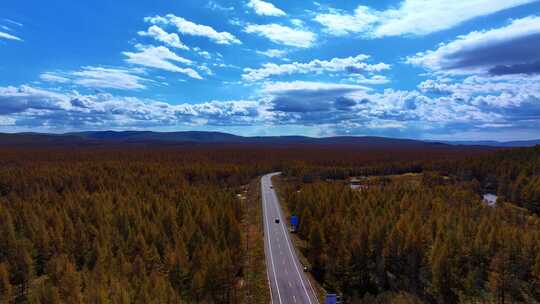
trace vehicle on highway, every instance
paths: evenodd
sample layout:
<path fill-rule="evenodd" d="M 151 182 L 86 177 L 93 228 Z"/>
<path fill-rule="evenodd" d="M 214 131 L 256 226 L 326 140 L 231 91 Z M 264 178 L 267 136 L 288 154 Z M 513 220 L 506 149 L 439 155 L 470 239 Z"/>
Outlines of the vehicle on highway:
<path fill-rule="evenodd" d="M 276 218 L 275 221 L 275 223 L 280 223 L 280 219 L 278 218 Z"/>

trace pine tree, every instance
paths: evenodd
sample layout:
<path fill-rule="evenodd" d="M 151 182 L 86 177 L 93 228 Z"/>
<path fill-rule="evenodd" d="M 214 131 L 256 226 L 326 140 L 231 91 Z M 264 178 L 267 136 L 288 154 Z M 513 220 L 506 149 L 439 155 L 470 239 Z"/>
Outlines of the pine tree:
<path fill-rule="evenodd" d="M 513 279 L 513 275 L 511 269 L 512 265 L 511 264 L 510 257 L 509 253 L 505 251 L 497 252 L 491 261 L 490 268 L 488 285 L 490 290 L 498 303 L 504 304 L 507 297 L 509 297 L 512 290 Z"/>
<path fill-rule="evenodd" d="M 10 282 L 10 278 L 7 264 L 5 263 L 0 263 L 0 302 L 3 303 L 7 303 L 11 302 L 12 294 L 12 286 Z"/>
<path fill-rule="evenodd" d="M 432 285 L 433 294 L 437 299 L 439 303 L 455 303 L 457 298 L 453 290 L 455 283 L 452 277 L 455 273 L 452 267 L 451 254 L 447 243 L 441 240 L 439 240 L 434 247 L 432 252 L 433 256 L 431 261 Z"/>

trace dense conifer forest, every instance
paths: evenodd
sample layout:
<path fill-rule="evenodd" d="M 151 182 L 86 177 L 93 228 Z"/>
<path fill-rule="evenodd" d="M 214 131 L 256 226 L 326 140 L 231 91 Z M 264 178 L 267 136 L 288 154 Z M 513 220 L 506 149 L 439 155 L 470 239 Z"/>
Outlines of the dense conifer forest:
<path fill-rule="evenodd" d="M 345 181 L 328 179 L 328 175 L 305 175 L 307 169 L 288 172 L 287 178 L 281 184 L 289 211 L 300 218 L 299 238 L 306 242 L 302 251 L 309 261 L 313 274 L 325 288 L 343 294 L 347 301 L 354 303 L 532 303 L 540 301 L 540 220 L 537 215 L 540 202 L 540 147 L 504 151 L 457 160 L 424 161 L 420 167 L 408 167 L 422 173 L 401 176 L 385 175 L 385 171 L 378 171 L 379 176 L 373 178 L 361 177 L 361 186 L 354 191 Z M 483 203 L 481 194 L 487 191 L 498 193 L 499 198 L 496 207 L 490 207 Z M 396 167 L 388 173 L 400 174 L 405 168 Z M 347 177 L 349 171 L 336 170 Z"/>
<path fill-rule="evenodd" d="M 287 208 L 301 218 L 299 237 L 308 244 L 302 249 L 312 267 L 313 276 L 327 289 L 343 293 L 351 303 L 453 303 L 484 300 L 502 303 L 512 300 L 526 302 L 539 299 L 540 281 L 540 222 L 537 217 L 540 191 L 540 148 L 495 151 L 488 149 L 443 146 L 423 149 L 383 149 L 298 145 L 282 146 L 214 145 L 148 146 L 65 148 L 59 147 L 1 147 L 0 155 L 0 301 L 23 303 L 246 303 L 244 286 L 246 278 L 266 276 L 245 273 L 251 269 L 264 270 L 256 261 L 246 261 L 247 257 L 265 258 L 259 245 L 256 254 L 248 254 L 245 244 L 246 218 L 260 216 L 260 210 L 246 208 L 242 192 L 263 173 L 284 171 L 282 188 Z M 355 176 L 370 176 L 370 185 L 353 191 L 346 180 Z M 499 193 L 499 202 L 495 208 L 485 206 L 480 199 L 483 192 Z M 409 181 L 387 176 L 415 172 L 416 179 Z M 251 241 L 261 244 L 263 240 L 255 234 Z"/>
<path fill-rule="evenodd" d="M 187 150 L 170 151 L 82 150 L 69 151 L 57 150 L 20 150 L 2 152 L 0 178 L 0 289 L 3 300 L 15 298 L 33 303 L 159 303 L 199 302 L 226 303 L 237 302 L 240 296 L 235 292 L 241 278 L 244 253 L 241 244 L 241 223 L 245 210 L 236 195 L 237 189 L 268 168 L 259 168 L 245 160 L 231 161 L 232 152 L 222 151 L 222 163 L 212 159 L 218 155 L 210 151 L 195 152 Z"/>

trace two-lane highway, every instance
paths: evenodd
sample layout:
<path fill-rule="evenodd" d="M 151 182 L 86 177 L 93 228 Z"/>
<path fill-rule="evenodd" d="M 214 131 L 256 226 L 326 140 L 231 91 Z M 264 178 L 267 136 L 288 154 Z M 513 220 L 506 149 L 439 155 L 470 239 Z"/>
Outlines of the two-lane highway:
<path fill-rule="evenodd" d="M 296 256 L 296 252 L 290 239 L 288 229 L 286 225 L 286 220 L 282 215 L 277 196 L 273 188 L 271 178 L 281 173 L 273 173 L 261 177 L 261 189 L 263 208 L 265 239 L 265 250 L 267 265 L 268 280 L 270 284 L 271 290 L 272 303 L 287 304 L 301 303 L 310 304 L 317 304 L 318 302 L 313 289 L 308 279 L 303 271 L 303 267 Z M 279 219 L 279 223 L 276 223 L 276 219 Z"/>

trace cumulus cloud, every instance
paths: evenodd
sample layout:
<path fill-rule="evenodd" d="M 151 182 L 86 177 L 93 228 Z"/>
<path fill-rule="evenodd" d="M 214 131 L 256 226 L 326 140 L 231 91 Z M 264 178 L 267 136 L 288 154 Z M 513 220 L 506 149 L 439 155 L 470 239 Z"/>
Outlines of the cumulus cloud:
<path fill-rule="evenodd" d="M 273 124 L 312 126 L 325 126 L 326 130 L 332 134 L 377 134 L 389 136 L 416 136 L 429 133 L 431 137 L 440 134 L 451 134 L 475 131 L 496 132 L 502 128 L 533 132 L 538 131 L 540 119 L 540 77 L 533 77 L 525 84 L 512 74 L 495 78 L 472 76 L 460 82 L 446 79 L 427 81 L 419 85 L 419 91 L 412 91 L 388 89 L 381 92 L 374 91 L 361 86 L 313 82 L 285 82 L 267 83 L 261 88 L 260 95 L 267 96 Z"/>
<path fill-rule="evenodd" d="M 187 65 L 191 65 L 193 61 L 179 56 L 164 46 L 150 46 L 136 45 L 138 52 L 122 52 L 127 57 L 126 61 L 130 63 L 147 67 L 173 72 L 181 73 L 195 79 L 203 79 L 196 71 L 191 68 L 184 68 L 177 65 L 173 62 L 181 63 Z"/>
<path fill-rule="evenodd" d="M 428 80 L 421 83 L 418 87 L 422 92 L 440 100 L 450 100 L 464 106 L 476 108 L 482 113 L 488 112 L 493 114 L 492 120 L 476 125 L 470 129 L 495 128 L 504 128 L 524 131 L 531 128 L 537 132 L 540 125 L 540 75 L 525 77 L 518 75 L 485 76 L 471 76 L 459 81 L 444 79 Z"/>
<path fill-rule="evenodd" d="M 498 130 L 521 130 L 538 131 L 540 116 L 540 76 L 531 77 L 530 82 L 521 84 L 513 74 L 498 77 L 498 79 L 474 76 L 459 82 L 441 79 L 423 83 L 417 91 L 387 89 L 381 92 L 374 91 L 360 85 L 312 82 L 274 82 L 263 84 L 255 100 L 223 101 L 214 101 L 196 104 L 184 103 L 176 104 L 130 97 L 123 97 L 106 94 L 83 95 L 73 91 L 69 92 L 52 91 L 28 86 L 14 87 L 0 87 L 0 124 L 18 127 L 49 129 L 83 129 L 175 127 L 188 125 L 207 126 L 288 126 L 318 128 L 323 126 L 328 134 L 378 134 L 391 136 L 451 134 L 469 132 L 494 132 Z"/>
<path fill-rule="evenodd" d="M 423 35 L 451 28 L 463 22 L 471 19 L 529 3 L 535 2 L 537 0 L 480 0 L 456 1 L 434 0 L 430 1 L 420 0 L 403 0 L 398 7 L 385 10 L 377 10 L 364 6 L 359 6 L 351 13 L 335 10 L 317 15 L 314 20 L 322 24 L 330 34 L 339 36 L 354 33 L 360 33 L 368 37 L 374 37 L 397 36 L 406 34 Z"/>
<path fill-rule="evenodd" d="M 452 81 L 447 79 L 439 80 L 426 80 L 419 84 L 418 88 L 421 92 L 439 95 L 447 95 L 464 100 L 469 100 L 474 104 L 482 104 L 478 101 L 490 101 L 486 103 L 493 107 L 516 107 L 529 100 L 540 100 L 540 75 L 536 75 L 527 77 L 522 77 L 518 75 L 505 75 L 492 77 L 486 76 L 471 76 L 466 78 L 461 81 Z"/>
<path fill-rule="evenodd" d="M 0 117 L 3 123 L 24 127 L 39 127 L 57 129 L 78 129 L 143 127 L 157 127 L 191 125 L 203 123 L 207 125 L 249 125 L 261 120 L 264 110 L 260 108 L 260 104 L 253 101 L 214 101 L 197 104 L 172 104 L 151 100 L 147 100 L 131 97 L 121 97 L 108 94 L 82 95 L 76 92 L 67 93 L 57 92 L 26 86 L 19 87 L 0 87 Z"/>
<path fill-rule="evenodd" d="M 504 115 L 493 111 L 489 108 L 484 109 L 456 98 L 446 97 L 430 98 L 416 91 L 402 91 L 389 89 L 382 92 L 371 92 L 362 88 L 342 87 L 338 84 L 334 85 L 311 85 L 303 89 L 293 89 L 295 84 L 291 84 L 290 89 L 285 85 L 281 84 L 282 90 L 276 89 L 271 90 L 270 109 L 275 124 L 314 126 L 324 125 L 329 132 L 336 134 L 381 134 L 399 136 L 409 133 L 417 135 L 427 131 L 432 132 L 444 131 L 453 132 L 464 129 L 469 129 L 492 122 L 501 123 L 504 119 Z"/>
<path fill-rule="evenodd" d="M 316 40 L 316 34 L 312 32 L 306 30 L 293 28 L 277 24 L 267 24 L 263 25 L 255 24 L 249 24 L 243 30 L 248 33 L 253 33 L 263 37 L 265 37 L 275 43 L 280 44 L 302 48 L 307 48 L 312 47 Z"/>
<path fill-rule="evenodd" d="M 255 11 L 256 14 L 264 16 L 283 16 L 287 14 L 282 10 L 273 5 L 272 3 L 260 0 L 249 0 L 247 6 Z"/>
<path fill-rule="evenodd" d="M 189 50 L 189 47 L 182 43 L 179 37 L 176 33 L 168 33 L 157 25 L 151 25 L 147 31 L 139 31 L 137 35 L 151 37 L 158 41 L 162 42 L 171 47 L 187 50 Z"/>
<path fill-rule="evenodd" d="M 435 50 L 420 53 L 406 59 L 408 63 L 421 66 L 435 72 L 451 74 L 463 74 L 488 73 L 493 75 L 516 74 L 533 74 L 540 73 L 540 26 L 540 17 L 533 16 L 514 20 L 508 26 L 484 31 L 475 31 L 463 36 L 459 36 L 456 40 L 441 45 Z"/>
<path fill-rule="evenodd" d="M 373 64 L 369 64 L 364 61 L 370 57 L 367 55 L 361 54 L 354 57 L 340 58 L 334 58 L 330 60 L 321 60 L 317 59 L 307 63 L 300 63 L 296 62 L 288 64 L 280 64 L 268 63 L 264 64 L 262 68 L 256 69 L 248 68 L 244 69 L 243 79 L 247 81 L 257 81 L 274 76 L 298 74 L 318 73 L 329 72 L 345 72 L 351 74 L 355 74 L 363 72 L 379 72 L 391 68 L 388 64 L 383 63 Z"/>
<path fill-rule="evenodd" d="M 172 14 L 169 14 L 165 16 L 161 16 L 147 17 L 143 20 L 150 23 L 155 24 L 174 25 L 181 34 L 195 36 L 206 37 L 218 44 L 224 44 L 228 45 L 233 44 L 241 44 L 240 40 L 230 33 L 226 32 L 219 32 L 210 26 L 198 24 Z"/>

